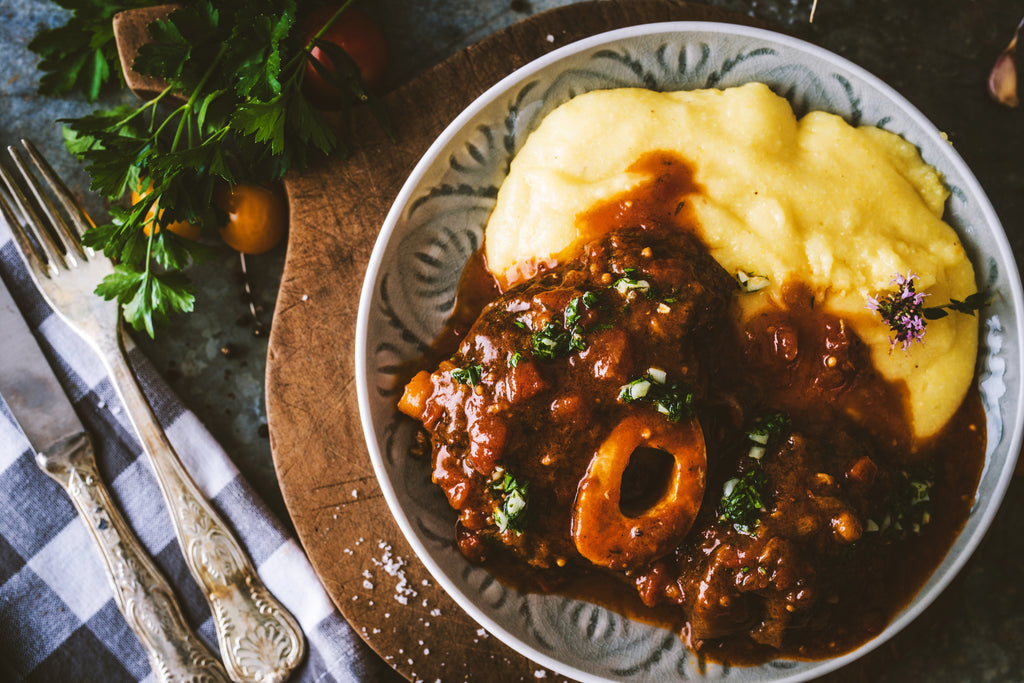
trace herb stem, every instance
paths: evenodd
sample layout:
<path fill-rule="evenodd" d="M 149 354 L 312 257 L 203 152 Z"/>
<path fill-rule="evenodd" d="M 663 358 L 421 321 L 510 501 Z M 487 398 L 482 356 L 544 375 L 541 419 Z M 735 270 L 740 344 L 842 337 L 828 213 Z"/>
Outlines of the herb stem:
<path fill-rule="evenodd" d="M 111 131 L 119 131 L 129 124 L 134 119 L 141 116 L 147 111 L 151 111 L 151 120 L 149 128 L 151 132 L 156 118 L 158 103 L 171 91 L 171 87 L 169 86 L 153 98 L 147 101 L 111 126 Z"/>
<path fill-rule="evenodd" d="M 349 7 L 356 0 L 346 0 L 333 14 L 316 33 L 310 41 L 306 44 L 305 49 L 307 52 L 312 48 L 315 41 L 323 36 Z M 301 56 L 297 54 L 292 60 L 299 58 Z"/>
<path fill-rule="evenodd" d="M 295 80 L 297 85 L 300 85 L 304 76 L 306 70 L 301 68 L 297 68 L 299 60 L 309 61 L 312 60 L 311 52 L 316 41 L 322 37 L 356 0 L 346 0 L 332 15 L 304 46 L 303 49 L 293 56 L 285 65 L 282 70 L 288 72 L 294 71 L 288 76 L 288 81 Z"/>
<path fill-rule="evenodd" d="M 175 113 L 182 112 L 171 148 L 172 152 L 176 150 L 184 128 L 188 129 L 190 144 L 192 139 L 191 130 L 191 120 L 188 115 L 192 112 L 196 102 L 205 85 L 218 67 L 220 62 L 228 47 L 227 43 L 221 43 L 217 53 L 193 90 L 185 104 L 178 108 Z"/>

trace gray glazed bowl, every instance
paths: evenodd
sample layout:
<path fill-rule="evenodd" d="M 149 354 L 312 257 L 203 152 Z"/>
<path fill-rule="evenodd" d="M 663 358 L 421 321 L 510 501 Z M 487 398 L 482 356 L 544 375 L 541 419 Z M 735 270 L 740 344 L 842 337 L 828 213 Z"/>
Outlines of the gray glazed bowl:
<path fill-rule="evenodd" d="M 584 681 L 659 681 L 681 679 L 748 681 L 800 681 L 834 670 L 880 645 L 921 613 L 966 562 L 992 520 L 1012 476 L 1022 431 L 1021 327 L 1024 320 L 1020 278 L 1004 232 L 982 189 L 959 155 L 934 126 L 897 93 L 866 71 L 816 46 L 771 32 L 726 24 L 682 22 L 633 27 L 598 35 L 552 52 L 513 73 L 487 91 L 450 124 L 413 170 L 387 217 L 372 254 L 361 297 L 356 334 L 356 373 L 363 430 L 380 486 L 401 529 L 425 566 L 462 608 L 491 633 L 522 654 L 554 671 Z M 699 660 L 675 634 L 636 622 L 591 604 L 561 597 L 522 594 L 498 583 L 486 571 L 469 565 L 454 546 L 453 513 L 430 479 L 427 466 L 406 456 L 414 431 L 410 421 L 397 417 L 395 371 L 400 363 L 418 357 L 439 332 L 452 306 L 461 268 L 482 242 L 483 230 L 512 157 L 545 114 L 577 94 L 596 89 L 631 86 L 667 90 L 733 86 L 761 80 L 789 99 L 798 116 L 817 108 L 839 114 L 852 124 L 872 124 L 899 134 L 920 148 L 923 158 L 942 172 L 952 192 L 944 217 L 959 233 L 975 266 L 980 288 L 997 294 L 983 313 L 977 374 L 987 418 L 988 442 L 985 467 L 972 513 L 950 552 L 915 598 L 880 635 L 847 655 L 814 662 L 779 660 L 755 667 L 725 667 Z"/>

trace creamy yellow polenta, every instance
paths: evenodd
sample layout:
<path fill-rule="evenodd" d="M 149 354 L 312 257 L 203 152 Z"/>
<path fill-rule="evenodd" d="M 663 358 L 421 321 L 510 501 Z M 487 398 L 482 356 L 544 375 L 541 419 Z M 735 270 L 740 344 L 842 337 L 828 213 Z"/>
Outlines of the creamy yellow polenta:
<path fill-rule="evenodd" d="M 577 216 L 600 201 L 639 185 L 646 177 L 625 170 L 646 152 L 671 149 L 691 164 L 702 192 L 686 197 L 704 241 L 724 269 L 766 276 L 771 284 L 759 293 L 740 296 L 740 315 L 748 315 L 781 294 L 782 283 L 795 280 L 805 283 L 816 296 L 816 305 L 845 319 L 870 347 L 875 366 L 890 380 L 907 382 L 910 414 L 917 437 L 928 437 L 941 429 L 959 406 L 973 378 L 978 338 L 978 318 L 957 314 L 929 323 L 924 343 L 890 353 L 889 328 L 865 306 L 867 297 L 888 291 L 894 274 L 911 271 L 919 277 L 916 290 L 929 293 L 925 305 L 938 305 L 976 292 L 973 269 L 954 230 L 941 219 L 948 192 L 938 172 L 923 161 L 915 147 L 895 135 L 874 127 L 852 127 L 835 115 L 816 111 L 797 121 L 788 102 L 760 83 L 736 88 L 662 93 L 639 89 L 596 91 L 576 97 L 548 115 L 514 159 L 485 232 L 487 266 L 500 281 L 511 284 L 531 269 L 527 264 L 568 258 L 591 237 Z"/>

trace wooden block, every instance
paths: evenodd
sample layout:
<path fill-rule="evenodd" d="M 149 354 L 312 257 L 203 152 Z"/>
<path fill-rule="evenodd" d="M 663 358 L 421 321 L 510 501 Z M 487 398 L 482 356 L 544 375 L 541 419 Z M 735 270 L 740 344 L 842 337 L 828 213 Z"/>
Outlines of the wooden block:
<path fill-rule="evenodd" d="M 123 11 L 113 16 L 112 25 L 122 70 L 127 86 L 141 98 L 148 100 L 162 92 L 166 87 L 166 82 L 160 79 L 138 73 L 132 67 L 140 47 L 151 39 L 147 27 L 154 21 L 165 17 L 179 6 L 174 4 L 156 6 Z"/>

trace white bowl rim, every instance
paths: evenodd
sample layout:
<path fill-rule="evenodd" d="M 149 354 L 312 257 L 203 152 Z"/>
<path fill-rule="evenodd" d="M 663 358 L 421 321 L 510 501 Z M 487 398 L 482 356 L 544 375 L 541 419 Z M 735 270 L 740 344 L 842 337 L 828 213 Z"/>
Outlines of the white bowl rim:
<path fill-rule="evenodd" d="M 898 91 L 864 68 L 828 50 L 807 41 L 770 30 L 723 22 L 695 21 L 670 21 L 641 24 L 607 31 L 575 41 L 536 58 L 498 81 L 475 99 L 442 132 L 421 157 L 402 186 L 386 216 L 369 259 L 360 295 L 356 326 L 354 367 L 361 424 L 372 464 L 383 495 L 404 536 L 432 576 L 467 614 L 501 641 L 524 656 L 560 674 L 588 682 L 603 682 L 609 679 L 575 669 L 531 647 L 483 612 L 452 582 L 421 543 L 386 472 L 370 416 L 367 378 L 367 331 L 370 302 L 388 244 L 413 193 L 442 150 L 465 125 L 513 85 L 572 54 L 622 39 L 665 33 L 720 32 L 783 44 L 837 65 L 854 74 L 898 104 L 924 134 L 942 139 L 942 132 Z M 1011 480 L 1024 433 L 1024 382 L 1017 382 L 1017 415 L 1012 428 L 1007 461 L 975 529 L 961 552 L 938 581 L 916 594 L 911 603 L 894 617 L 882 632 L 852 651 L 780 679 L 776 682 L 795 683 L 824 675 L 868 654 L 917 618 L 953 580 L 976 550 L 1000 507 Z M 1014 306 L 1017 321 L 1016 338 L 1024 339 L 1024 293 L 1013 252 L 1000 221 L 985 192 L 959 153 L 950 145 L 943 150 L 952 164 L 958 169 L 972 196 L 976 197 L 986 226 L 994 227 L 992 238 L 1012 271 L 1006 274 L 1012 289 L 1009 298 Z M 1024 367 L 1024 346 L 1018 347 L 1017 367 Z"/>

